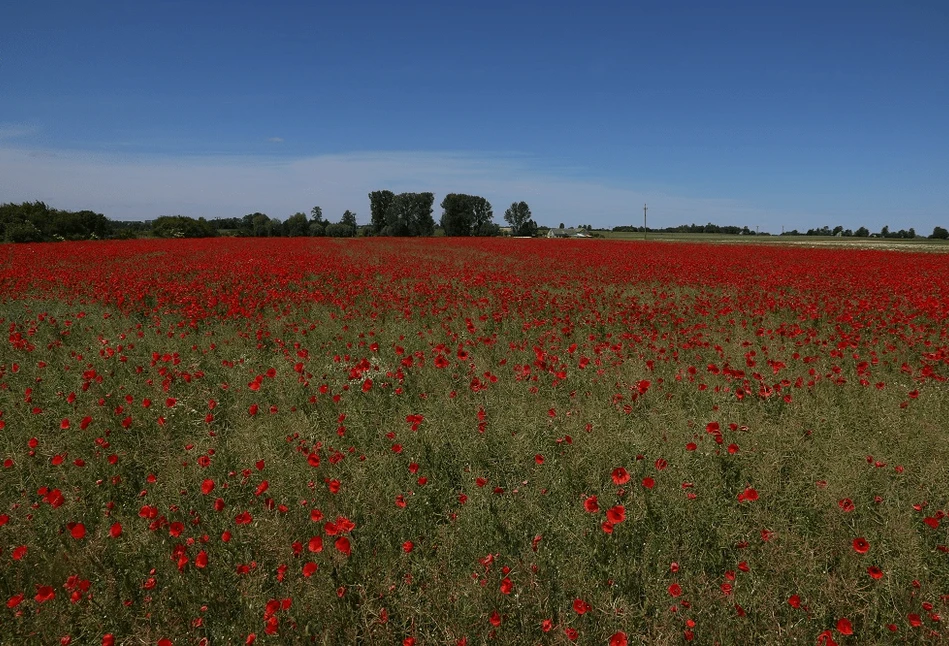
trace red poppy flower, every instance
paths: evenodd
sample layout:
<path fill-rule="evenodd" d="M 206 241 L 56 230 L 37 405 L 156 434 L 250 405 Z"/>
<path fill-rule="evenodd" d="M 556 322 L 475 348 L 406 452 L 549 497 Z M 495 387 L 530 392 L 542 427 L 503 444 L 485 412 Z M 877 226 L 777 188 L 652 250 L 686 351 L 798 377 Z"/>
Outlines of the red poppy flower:
<path fill-rule="evenodd" d="M 625 508 L 623 505 L 616 505 L 607 510 L 606 514 L 610 523 L 616 524 L 624 521 L 626 517 Z"/>
<path fill-rule="evenodd" d="M 679 597 L 682 592 L 681 586 L 677 583 L 674 583 L 669 586 L 667 590 L 669 595 L 673 597 Z"/>
<path fill-rule="evenodd" d="M 645 477 L 642 481 L 642 486 L 647 489 L 653 489 L 655 485 L 655 480 L 650 477 Z"/>
<path fill-rule="evenodd" d="M 497 610 L 494 610 L 490 616 L 489 621 L 492 625 L 496 627 L 500 626 L 501 622 L 501 617 Z"/>
<path fill-rule="evenodd" d="M 336 539 L 334 544 L 335 548 L 341 553 L 348 557 L 351 555 L 351 545 L 349 539 L 345 536 L 341 536 Z"/>
<path fill-rule="evenodd" d="M 630 475 L 626 469 L 622 467 L 616 467 L 612 472 L 612 479 L 614 483 L 618 486 L 625 484 L 630 480 Z"/>
<path fill-rule="evenodd" d="M 122 533 L 122 526 L 120 522 L 115 522 L 110 528 L 109 533 L 111 538 L 118 538 Z"/>
<path fill-rule="evenodd" d="M 80 540 L 85 537 L 86 533 L 86 529 L 83 523 L 79 522 L 74 523 L 68 523 L 67 525 L 73 538 L 77 540 Z"/>
<path fill-rule="evenodd" d="M 836 627 L 837 631 L 844 635 L 853 635 L 853 630 L 852 625 L 849 619 L 845 618 L 840 618 L 837 622 Z"/>
<path fill-rule="evenodd" d="M 853 539 L 853 548 L 857 553 L 861 554 L 865 554 L 869 551 L 870 545 L 868 541 L 862 537 Z"/>
<path fill-rule="evenodd" d="M 876 566 L 871 566 L 866 569 L 870 577 L 877 580 L 883 578 L 883 573 L 882 569 Z"/>
<path fill-rule="evenodd" d="M 592 608 L 590 604 L 581 599 L 578 598 L 573 601 L 573 609 L 578 615 L 582 615 L 591 610 Z"/>
<path fill-rule="evenodd" d="M 739 502 L 754 501 L 758 500 L 759 496 L 758 492 L 752 487 L 748 487 L 741 493 L 739 493 L 737 498 Z"/>
<path fill-rule="evenodd" d="M 513 583 L 510 578 L 506 577 L 501 581 L 500 588 L 501 594 L 508 595 L 512 593 L 513 587 Z"/>
<path fill-rule="evenodd" d="M 599 507 L 597 497 L 595 494 L 586 498 L 584 502 L 584 507 L 587 512 L 591 513 L 595 513 L 599 511 Z"/>
<path fill-rule="evenodd" d="M 208 556 L 206 551 L 202 550 L 198 554 L 195 558 L 195 567 L 202 569 L 206 568 L 208 563 Z"/>
<path fill-rule="evenodd" d="M 609 642 L 609 646 L 628 646 L 628 638 L 625 632 L 620 631 L 613 634 L 610 638 Z"/>
<path fill-rule="evenodd" d="M 838 501 L 838 505 L 841 510 L 847 513 L 851 512 L 855 510 L 855 506 L 852 500 L 848 498 L 845 498 Z"/>
<path fill-rule="evenodd" d="M 43 603 L 54 598 L 55 596 L 55 590 L 50 586 L 46 586 L 36 585 L 37 592 L 33 599 L 38 603 Z"/>
<path fill-rule="evenodd" d="M 304 577 L 308 578 L 312 576 L 318 569 L 318 565 L 314 562 L 307 562 L 302 569 L 302 573 Z"/>

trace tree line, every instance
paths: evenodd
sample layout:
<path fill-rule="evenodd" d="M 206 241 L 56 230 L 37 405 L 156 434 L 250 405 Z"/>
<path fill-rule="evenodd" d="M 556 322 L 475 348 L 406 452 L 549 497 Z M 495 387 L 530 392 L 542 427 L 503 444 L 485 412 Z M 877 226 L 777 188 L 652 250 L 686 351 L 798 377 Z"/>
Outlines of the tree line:
<path fill-rule="evenodd" d="M 213 237 L 224 231 L 227 235 L 254 237 L 353 237 L 359 235 L 390 236 L 432 236 L 438 228 L 446 236 L 496 236 L 505 233 L 516 236 L 537 236 L 539 228 L 526 201 L 514 202 L 502 214 L 508 230 L 496 225 L 491 203 L 482 196 L 455 193 L 447 194 L 440 204 L 442 213 L 437 226 L 433 216 L 434 194 L 430 192 L 396 194 L 388 190 L 369 192 L 370 224 L 363 226 L 358 225 L 356 213 L 346 210 L 337 222 L 324 218 L 321 206 L 313 206 L 309 214 L 297 212 L 282 221 L 257 211 L 240 217 L 207 219 L 178 215 L 161 216 L 151 221 L 117 221 L 90 210 L 72 211 L 51 208 L 42 201 L 0 204 L 0 240 L 8 242 L 28 242 L 128 238 L 146 235 L 165 238 Z M 892 231 L 885 225 L 879 233 L 871 233 L 865 226 L 852 230 L 839 226 L 832 228 L 826 226 L 801 233 L 794 229 L 780 235 L 900 238 L 908 239 L 920 237 L 913 229 Z M 706 233 L 740 235 L 763 235 L 747 227 L 691 224 L 665 228 L 648 228 L 629 226 L 612 227 L 614 232 Z M 949 230 L 936 225 L 929 239 L 949 239 Z M 592 231 L 591 225 L 582 225 L 585 230 Z"/>

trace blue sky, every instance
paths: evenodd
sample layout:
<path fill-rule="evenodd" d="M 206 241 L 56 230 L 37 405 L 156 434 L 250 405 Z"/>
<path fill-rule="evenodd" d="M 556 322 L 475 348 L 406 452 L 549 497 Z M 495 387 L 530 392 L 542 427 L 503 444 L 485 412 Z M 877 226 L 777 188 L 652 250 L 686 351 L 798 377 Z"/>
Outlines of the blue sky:
<path fill-rule="evenodd" d="M 822 226 L 914 228 L 924 234 L 949 221 L 949 2 L 932 2 L 476 2 L 31 2 L 9 3 L 0 13 L 6 29 L 0 44 L 0 202 L 40 199 L 58 208 L 92 208 L 116 219 L 148 219 L 164 214 L 218 217 L 262 211 L 281 219 L 319 204 L 331 220 L 350 208 L 366 223 L 369 190 L 434 191 L 437 203 L 450 191 L 484 195 L 493 205 L 497 222 L 511 201 L 526 200 L 540 224 L 612 226 L 641 223 L 643 202 L 649 202 L 650 226 L 702 223 L 736 224 L 776 232 Z"/>

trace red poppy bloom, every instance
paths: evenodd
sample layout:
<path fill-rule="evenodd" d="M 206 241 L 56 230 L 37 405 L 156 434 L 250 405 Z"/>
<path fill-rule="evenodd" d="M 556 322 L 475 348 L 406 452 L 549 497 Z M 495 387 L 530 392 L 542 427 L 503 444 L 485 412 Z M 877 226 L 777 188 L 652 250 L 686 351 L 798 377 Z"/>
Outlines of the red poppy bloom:
<path fill-rule="evenodd" d="M 595 494 L 586 498 L 584 502 L 584 507 L 587 512 L 591 513 L 595 513 L 599 511 L 599 507 L 597 497 Z"/>
<path fill-rule="evenodd" d="M 308 578 L 312 576 L 318 569 L 318 565 L 314 562 L 306 562 L 302 569 L 302 573 L 304 577 Z"/>
<path fill-rule="evenodd" d="M 626 517 L 625 508 L 623 505 L 616 505 L 607 510 L 607 517 L 610 523 L 616 524 L 624 521 Z"/>
<path fill-rule="evenodd" d="M 667 590 L 669 595 L 673 597 L 679 597 L 682 592 L 681 586 L 677 583 L 674 583 L 669 586 Z"/>
<path fill-rule="evenodd" d="M 85 537 L 86 533 L 86 529 L 83 523 L 79 522 L 75 523 L 71 523 L 67 524 L 71 534 L 74 539 L 79 540 Z"/>
<path fill-rule="evenodd" d="M 334 544 L 335 548 L 341 553 L 348 557 L 351 555 L 351 545 L 348 537 L 344 536 L 339 536 L 336 540 Z"/>
<path fill-rule="evenodd" d="M 36 585 L 37 592 L 33 599 L 38 603 L 43 603 L 54 598 L 55 596 L 55 590 L 50 586 L 46 586 Z"/>
<path fill-rule="evenodd" d="M 628 638 L 625 632 L 620 631 L 613 634 L 610 638 L 609 642 L 609 646 L 628 646 Z"/>
<path fill-rule="evenodd" d="M 862 537 L 853 539 L 853 548 L 857 553 L 861 554 L 865 554 L 869 551 L 870 545 L 868 541 Z"/>
<path fill-rule="evenodd" d="M 866 569 L 870 577 L 877 580 L 883 578 L 883 573 L 882 569 L 876 566 L 871 566 Z"/>
<path fill-rule="evenodd" d="M 747 487 L 743 492 L 738 494 L 738 502 L 754 501 L 758 500 L 759 496 L 757 491 L 751 487 Z"/>
<path fill-rule="evenodd" d="M 844 635 L 853 635 L 853 630 L 852 625 L 849 619 L 845 618 L 840 618 L 837 622 L 836 627 L 837 631 Z"/>
<path fill-rule="evenodd" d="M 642 486 L 647 489 L 653 489 L 655 485 L 655 480 L 650 477 L 645 477 L 642 481 Z"/>
<path fill-rule="evenodd" d="M 111 538 L 118 538 L 122 533 L 122 526 L 120 522 L 115 522 L 110 528 L 109 533 Z"/>
<path fill-rule="evenodd" d="M 507 595 L 511 594 L 513 590 L 513 583 L 510 578 L 506 577 L 500 582 L 500 590 L 502 594 Z"/>
<path fill-rule="evenodd" d="M 838 505 L 841 510 L 847 513 L 851 512 L 855 510 L 855 506 L 852 500 L 848 498 L 845 498 L 838 501 Z"/>
<path fill-rule="evenodd" d="M 581 599 L 578 598 L 573 601 L 573 609 L 578 615 L 582 615 L 591 610 L 592 608 L 590 604 Z"/>
<path fill-rule="evenodd" d="M 630 480 L 630 475 L 626 469 L 622 467 L 616 467 L 612 472 L 612 479 L 614 483 L 618 486 L 625 484 Z"/>

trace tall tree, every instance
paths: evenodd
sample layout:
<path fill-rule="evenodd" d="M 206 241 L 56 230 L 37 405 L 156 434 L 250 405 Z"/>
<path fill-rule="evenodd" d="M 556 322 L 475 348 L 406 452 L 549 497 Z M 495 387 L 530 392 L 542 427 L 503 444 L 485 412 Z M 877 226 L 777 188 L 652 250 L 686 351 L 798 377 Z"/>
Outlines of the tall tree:
<path fill-rule="evenodd" d="M 303 237 L 309 235 L 309 228 L 310 224 L 308 221 L 305 213 L 298 212 L 288 218 L 284 224 L 285 235 L 289 237 Z"/>
<path fill-rule="evenodd" d="M 520 236 L 531 236 L 536 234 L 537 226 L 531 217 L 531 212 L 529 207 L 525 201 L 515 202 L 505 211 L 504 218 L 507 223 L 511 226 L 513 235 Z"/>
<path fill-rule="evenodd" d="M 442 212 L 440 224 L 447 236 L 471 236 L 471 229 L 470 196 L 463 194 L 452 194 L 446 195 L 441 204 Z"/>
<path fill-rule="evenodd" d="M 480 196 L 472 196 L 471 202 L 472 218 L 472 225 L 471 229 L 472 235 L 479 236 L 488 236 L 497 235 L 499 231 L 499 227 L 493 222 L 493 210 L 489 201 Z"/>
<path fill-rule="evenodd" d="M 447 236 L 463 236 L 496 235 L 498 227 L 492 223 L 493 212 L 490 202 L 483 197 L 464 194 L 448 194 L 441 204 L 443 211 L 441 218 L 441 225 Z"/>
<path fill-rule="evenodd" d="M 388 190 L 377 190 L 369 193 L 371 218 L 371 227 L 373 234 L 379 235 L 387 225 L 387 216 L 395 196 L 393 192 Z"/>
<path fill-rule="evenodd" d="M 387 235 L 398 236 L 429 236 L 434 233 L 435 223 L 432 215 L 433 209 L 434 195 L 428 191 L 421 193 L 402 193 L 394 197 L 386 213 L 386 224 L 384 231 Z"/>
<path fill-rule="evenodd" d="M 356 216 L 357 215 L 349 210 L 346 210 L 343 214 L 339 223 L 345 225 L 352 227 L 354 233 L 358 226 Z"/>
<path fill-rule="evenodd" d="M 322 209 L 320 206 L 314 206 L 311 210 L 311 222 L 323 225 L 325 225 L 325 222 L 323 218 Z"/>

